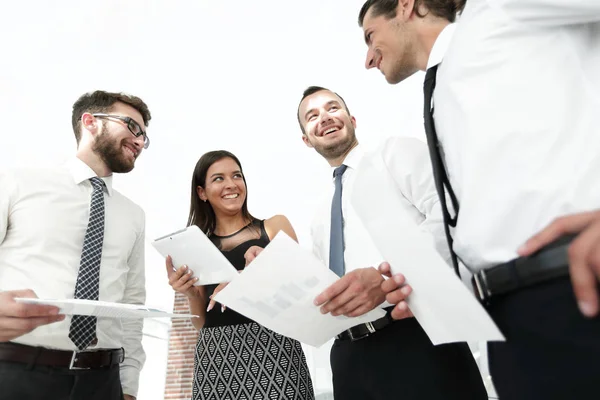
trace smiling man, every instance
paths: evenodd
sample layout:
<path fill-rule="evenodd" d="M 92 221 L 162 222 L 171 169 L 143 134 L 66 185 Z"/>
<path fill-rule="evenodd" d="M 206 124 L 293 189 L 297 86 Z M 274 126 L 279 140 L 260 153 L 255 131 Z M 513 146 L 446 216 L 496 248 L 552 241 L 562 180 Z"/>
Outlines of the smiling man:
<path fill-rule="evenodd" d="M 516 400 L 600 398 L 600 285 L 600 187 L 598 183 L 600 136 L 597 119 L 600 101 L 600 0 L 367 0 L 358 14 L 367 46 L 366 68 L 378 68 L 390 84 L 398 83 L 418 70 L 427 71 L 424 86 L 426 132 L 440 192 L 454 193 L 452 211 L 444 213 L 452 230 L 453 250 L 473 273 L 478 296 L 508 340 L 488 344 L 490 370 L 499 398 Z M 394 290 L 386 299 L 396 302 Z M 464 7 L 458 23 L 452 23 Z"/>
<path fill-rule="evenodd" d="M 73 106 L 72 124 L 78 146 L 76 156 L 65 166 L 47 169 L 25 169 L 0 172 L 0 309 L 0 399 L 47 399 L 134 399 L 137 393 L 139 374 L 145 359 L 142 344 L 142 320 L 116 320 L 82 316 L 65 317 L 54 307 L 21 304 L 14 300 L 19 297 L 59 299 L 74 298 L 136 304 L 145 303 L 144 254 L 145 217 L 142 209 L 112 188 L 112 174 L 130 172 L 136 160 L 149 143 L 145 130 L 152 116 L 142 99 L 120 93 L 96 91 L 81 96 Z"/>
<path fill-rule="evenodd" d="M 313 252 L 341 278 L 318 296 L 315 302 L 322 312 L 352 317 L 363 314 L 381 305 L 386 297 L 380 286 L 384 279 L 375 266 L 382 262 L 382 258 L 349 201 L 357 169 L 361 160 L 368 155 L 359 144 L 355 134 L 356 120 L 341 97 L 328 89 L 313 86 L 304 91 L 298 110 L 298 118 L 304 143 L 314 149 L 330 164 L 333 181 L 312 226 Z M 334 344 L 331 353 L 331 364 L 333 375 L 334 397 L 342 399 L 372 400 L 397 398 L 439 400 L 481 400 L 488 399 L 479 371 L 467 345 L 462 343 L 433 346 L 426 334 L 403 301 L 404 311 L 403 319 L 394 322 L 389 315 L 371 323 L 358 325 L 340 334 Z M 420 228 L 431 233 L 439 251 L 447 260 L 449 255 L 445 239 L 440 206 L 433 182 L 426 145 L 417 139 L 399 137 L 387 140 L 383 147 L 373 155 L 384 163 L 404 200 L 403 209 Z M 403 297 L 410 295 L 411 286 L 403 285 Z M 398 284 L 404 284 L 403 277 L 396 277 Z M 384 213 L 398 210 L 379 210 Z"/>

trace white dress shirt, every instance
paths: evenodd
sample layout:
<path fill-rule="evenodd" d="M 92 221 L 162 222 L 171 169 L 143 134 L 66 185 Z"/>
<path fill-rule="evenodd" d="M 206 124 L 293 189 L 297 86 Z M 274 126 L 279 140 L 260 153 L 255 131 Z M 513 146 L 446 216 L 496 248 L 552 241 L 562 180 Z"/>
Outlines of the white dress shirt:
<path fill-rule="evenodd" d="M 433 98 L 435 126 L 442 145 L 451 183 L 459 199 L 460 211 L 454 235 L 454 250 L 470 269 L 477 270 L 517 257 L 517 248 L 558 216 L 600 208 L 600 123 L 598 117 L 600 108 L 600 0 L 469 0 L 460 21 L 442 32 L 431 51 L 428 67 L 439 64 L 436 87 Z"/>
<path fill-rule="evenodd" d="M 97 175 L 80 159 L 74 159 L 66 166 L 47 169 L 26 169 L 0 172 L 0 278 L 0 291 L 31 289 L 41 298 L 73 298 L 86 228 L 88 224 L 92 189 L 89 179 Z M 99 300 L 112 302 L 145 304 L 144 247 L 145 216 L 141 208 L 112 188 L 112 177 L 102 178 L 106 185 L 105 202 L 105 229 L 100 272 Z M 121 364 L 121 381 L 125 394 L 137 395 L 139 373 L 145 360 L 145 354 L 141 345 L 142 333 L 142 320 L 99 318 L 97 324 L 98 343 L 90 349 L 111 349 L 124 347 L 126 360 Z M 71 317 L 63 321 L 41 327 L 12 341 L 16 343 L 65 350 L 76 350 L 68 335 Z"/>
<path fill-rule="evenodd" d="M 450 259 L 439 201 L 434 184 L 428 150 L 426 144 L 415 138 L 397 137 L 386 140 L 384 145 L 373 153 L 366 153 L 360 145 L 351 150 L 343 162 L 348 167 L 342 177 L 342 206 L 344 241 L 345 246 L 344 255 L 346 273 L 360 268 L 373 267 L 377 268 L 380 263 L 384 261 L 359 217 L 350 202 L 356 171 L 363 157 L 369 156 L 375 167 L 386 168 L 396 183 L 399 194 L 401 194 L 403 210 L 413 219 L 415 225 L 431 233 L 437 249 L 449 264 Z M 332 167 L 331 171 L 332 183 L 326 192 L 313 221 L 311 232 L 313 243 L 313 253 L 329 267 L 329 249 L 331 210 L 332 199 L 335 187 Z M 380 210 L 386 213 L 398 212 L 398 210 Z M 400 230 L 402 226 L 394 228 Z M 379 160 L 381 165 L 376 164 Z"/>

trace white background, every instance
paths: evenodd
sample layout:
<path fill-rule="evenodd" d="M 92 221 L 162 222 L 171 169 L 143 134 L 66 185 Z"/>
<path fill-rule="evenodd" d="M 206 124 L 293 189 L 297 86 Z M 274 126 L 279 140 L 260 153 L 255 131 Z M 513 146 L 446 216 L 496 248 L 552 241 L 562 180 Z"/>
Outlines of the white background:
<path fill-rule="evenodd" d="M 41 1 L 21 0 L 3 4 L 0 16 L 0 168 L 61 163 L 75 153 L 76 145 L 70 122 L 72 103 L 84 92 L 95 90 L 124 91 L 140 96 L 148 104 L 153 115 L 148 132 L 152 146 L 141 155 L 132 174 L 116 176 L 115 187 L 146 209 L 147 241 L 185 226 L 189 207 L 190 180 L 195 163 L 204 152 L 219 149 L 230 150 L 240 158 L 247 178 L 250 212 L 261 219 L 283 213 L 292 221 L 302 245 L 310 247 L 309 223 L 320 192 L 330 182 L 328 165 L 320 156 L 303 144 L 295 113 L 303 90 L 310 85 L 326 86 L 343 95 L 358 124 L 357 132 L 360 142 L 372 148 L 387 136 L 398 135 L 423 137 L 421 73 L 398 86 L 389 86 L 378 71 L 364 70 L 366 48 L 356 19 L 363 0 L 242 1 L 74 0 Z M 148 321 L 145 327 L 145 343 L 148 359 L 141 378 L 139 399 L 162 399 L 166 369 L 168 321 Z M 147 242 L 147 303 L 167 310 L 172 308 L 173 293 L 168 285 L 163 261 Z M 306 350 L 317 393 L 331 388 L 328 348 Z"/>

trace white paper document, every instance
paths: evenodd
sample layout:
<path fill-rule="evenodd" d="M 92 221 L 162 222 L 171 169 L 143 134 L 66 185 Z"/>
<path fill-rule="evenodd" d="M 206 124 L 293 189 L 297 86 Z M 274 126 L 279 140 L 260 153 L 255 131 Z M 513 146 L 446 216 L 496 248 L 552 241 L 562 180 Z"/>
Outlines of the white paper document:
<path fill-rule="evenodd" d="M 283 232 L 279 232 L 258 257 L 234 280 L 215 296 L 215 300 L 266 327 L 280 334 L 297 340 L 306 344 L 318 347 L 348 328 L 359 324 L 373 321 L 384 316 L 385 312 L 380 309 L 376 309 L 360 317 L 350 318 L 343 316 L 334 317 L 330 314 L 321 315 L 320 308 L 314 305 L 314 298 L 340 278 L 332 272 L 309 251 L 300 246 Z"/>
<path fill-rule="evenodd" d="M 143 305 L 135 305 L 100 301 L 76 299 L 64 299 L 60 300 L 56 299 L 20 298 L 15 298 L 15 301 L 28 304 L 36 304 L 56 306 L 60 309 L 60 314 L 69 315 L 76 315 L 95 316 L 109 318 L 158 318 L 162 317 L 171 318 L 190 318 L 197 316 L 186 314 L 174 314 L 155 309 L 149 308 Z"/>
<path fill-rule="evenodd" d="M 193 225 L 155 240 L 151 243 L 164 257 L 171 256 L 173 264 L 176 268 L 185 265 L 193 272 L 193 276 L 199 279 L 193 284 L 196 286 L 214 284 L 218 284 L 224 282 L 228 282 L 237 277 L 238 273 L 236 269 L 208 238 L 197 226 Z"/>
<path fill-rule="evenodd" d="M 411 310 L 433 343 L 439 344 L 463 341 L 493 341 L 504 340 L 504 337 L 482 306 L 455 274 L 453 270 L 443 259 L 436 250 L 430 234 L 422 231 L 404 211 L 396 184 L 385 168 L 379 168 L 375 165 L 379 160 L 365 157 L 357 170 L 351 202 L 383 258 L 389 262 L 393 273 L 403 273 L 413 290 L 407 301 Z"/>

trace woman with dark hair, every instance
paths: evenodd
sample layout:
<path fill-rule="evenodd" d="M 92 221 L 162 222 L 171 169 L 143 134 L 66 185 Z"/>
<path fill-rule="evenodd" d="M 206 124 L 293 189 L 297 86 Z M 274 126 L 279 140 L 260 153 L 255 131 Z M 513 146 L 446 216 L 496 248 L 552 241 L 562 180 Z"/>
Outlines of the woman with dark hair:
<path fill-rule="evenodd" d="M 196 349 L 193 399 L 287 399 L 310 400 L 314 399 L 313 387 L 303 351 L 299 342 L 275 333 L 232 310 L 222 307 L 214 307 L 214 300 L 208 301 L 211 296 L 224 288 L 227 284 L 200 286 L 192 286 L 196 280 L 186 266 L 181 266 L 174 272 L 171 258 L 166 258 L 170 285 L 188 298 L 191 313 L 201 317 L 192 319 L 193 325 L 200 331 Z M 277 215 L 265 220 L 256 219 L 249 212 L 247 206 L 247 187 L 241 164 L 236 156 L 226 151 L 212 151 L 203 155 L 196 165 L 191 184 L 191 201 L 188 225 L 197 225 L 220 250 L 236 269 L 242 271 L 246 265 L 245 254 L 251 246 L 265 247 L 278 231 L 282 231 L 297 241 L 294 230 L 285 215 Z"/>

